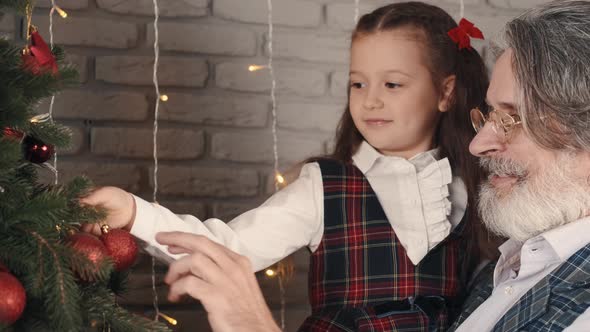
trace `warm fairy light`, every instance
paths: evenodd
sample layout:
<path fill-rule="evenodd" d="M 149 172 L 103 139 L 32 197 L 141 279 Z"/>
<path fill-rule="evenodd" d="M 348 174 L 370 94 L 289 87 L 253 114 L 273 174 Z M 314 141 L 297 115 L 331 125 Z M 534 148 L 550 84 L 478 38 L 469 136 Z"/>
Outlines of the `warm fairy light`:
<path fill-rule="evenodd" d="M 32 117 L 30 120 L 31 123 L 40 123 L 48 121 L 50 118 L 50 114 L 48 113 L 43 113 L 45 114 L 40 114 Z"/>
<path fill-rule="evenodd" d="M 268 66 L 262 65 L 250 65 L 248 68 L 249 71 L 252 72 L 260 70 L 265 68 Z"/>
<path fill-rule="evenodd" d="M 270 269 L 266 269 L 265 274 L 270 277 L 274 277 L 276 274 L 276 272 L 274 270 L 269 268 Z"/>
<path fill-rule="evenodd" d="M 277 182 L 277 183 L 282 184 L 284 184 L 285 183 L 285 179 L 284 178 L 281 174 L 277 174 L 275 178 Z"/>
<path fill-rule="evenodd" d="M 168 101 L 169 97 L 168 96 L 164 94 L 165 95 L 161 95 L 160 98 L 160 100 L 164 102 Z"/>
<path fill-rule="evenodd" d="M 177 321 L 177 320 L 167 315 L 160 312 L 157 314 L 160 316 L 170 324 L 176 326 L 178 322 Z"/>
<path fill-rule="evenodd" d="M 58 6 L 56 5 L 53 6 L 53 7 L 58 13 L 62 18 L 67 18 L 68 15 L 67 12 L 66 12 Z"/>

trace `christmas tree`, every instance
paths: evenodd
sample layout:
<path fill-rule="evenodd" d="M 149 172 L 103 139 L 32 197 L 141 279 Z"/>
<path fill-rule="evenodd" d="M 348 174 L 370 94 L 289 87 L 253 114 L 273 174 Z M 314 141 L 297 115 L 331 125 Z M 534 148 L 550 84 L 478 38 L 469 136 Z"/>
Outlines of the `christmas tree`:
<path fill-rule="evenodd" d="M 130 313 L 117 305 L 116 298 L 124 288 L 127 268 L 137 250 L 129 234 L 119 230 L 106 233 L 100 238 L 78 231 L 80 224 L 100 222 L 105 212 L 80 205 L 79 201 L 91 188 L 90 180 L 78 178 L 66 184 L 55 184 L 39 177 L 39 170 L 50 168 L 55 148 L 66 147 L 71 139 L 68 129 L 54 122 L 50 114 L 36 114 L 35 109 L 41 100 L 51 96 L 64 87 L 75 83 L 77 72 L 63 63 L 63 52 L 57 47 L 50 49 L 32 23 L 33 0 L 0 0 L 0 15 L 7 13 L 21 15 L 26 19 L 26 43 L 19 45 L 0 38 L 0 330 L 13 331 L 103 331 L 168 330 L 164 325 Z M 121 246 L 131 251 L 121 256 Z M 113 252 L 113 246 L 120 246 Z"/>

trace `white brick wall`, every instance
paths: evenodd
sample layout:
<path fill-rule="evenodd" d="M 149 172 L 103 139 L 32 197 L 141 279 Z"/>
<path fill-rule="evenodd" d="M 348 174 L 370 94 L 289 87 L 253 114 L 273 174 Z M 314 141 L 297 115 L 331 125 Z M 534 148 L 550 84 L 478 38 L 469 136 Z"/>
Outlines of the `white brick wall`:
<path fill-rule="evenodd" d="M 65 20 L 60 20 L 54 27 L 54 41 L 56 44 L 85 46 L 109 48 L 120 49 L 127 49 L 136 46 L 138 38 L 138 26 L 132 23 L 122 22 L 109 19 L 91 18 L 72 16 Z M 49 18 L 46 16 L 35 15 L 33 21 L 40 31 L 47 31 L 49 26 Z M 54 18 L 54 22 L 58 19 Z"/>
<path fill-rule="evenodd" d="M 120 90 L 100 91 L 85 90 L 66 90 L 57 95 L 54 102 L 54 108 L 56 111 L 56 118 L 61 119 L 103 120 L 134 121 L 139 121 L 146 120 L 148 116 L 148 101 L 145 94 L 134 92 L 125 92 Z M 48 107 L 48 100 L 45 100 L 43 107 Z"/>
<path fill-rule="evenodd" d="M 291 0 L 273 0 L 273 23 L 295 27 L 316 27 L 320 25 L 322 16 L 322 4 L 313 1 L 299 0 L 295 1 Z M 232 0 L 212 0 L 213 15 L 224 19 L 250 23 L 261 23 L 266 24 L 268 20 L 267 9 L 267 0 L 248 0 L 247 2 Z"/>
<path fill-rule="evenodd" d="M 96 79 L 111 83 L 115 83 L 131 85 L 149 85 L 153 84 L 153 70 L 154 58 L 151 56 L 98 56 L 96 59 Z M 205 60 L 186 57 L 161 56 L 159 60 L 159 64 L 158 75 L 160 86 L 204 87 L 208 74 L 208 66 Z"/>
<path fill-rule="evenodd" d="M 199 197 L 231 198 L 232 197 L 253 197 L 259 193 L 260 183 L 258 173 L 252 168 L 247 169 L 243 167 L 237 168 L 233 168 L 229 166 L 213 167 L 163 165 L 160 165 L 160 170 L 159 185 L 162 194 L 168 194 Z"/>
<path fill-rule="evenodd" d="M 140 178 L 143 174 L 140 170 L 141 165 L 131 162 L 122 163 L 115 160 L 96 159 L 95 157 L 93 161 L 85 161 L 82 159 L 68 159 L 64 157 L 63 160 L 58 160 L 59 178 L 61 182 L 66 182 L 74 177 L 81 175 L 86 175 L 97 184 L 107 184 L 120 187 L 133 192 L 138 192 L 140 189 Z"/>
<path fill-rule="evenodd" d="M 256 55 L 257 44 L 256 35 L 254 31 L 236 25 L 204 23 L 197 24 L 175 23 L 163 23 L 159 25 L 159 43 L 161 50 L 227 55 L 232 56 L 252 56 Z M 148 24 L 148 43 L 151 45 L 154 41 L 154 31 L 153 24 Z M 183 35 L 186 38 L 178 38 Z M 215 39 L 210 37 L 215 35 Z"/>
<path fill-rule="evenodd" d="M 348 64 L 348 51 L 350 42 L 349 33 L 319 33 L 307 31 L 295 32 L 279 30 L 274 34 L 273 43 L 273 55 L 278 58 L 292 59 L 313 62 L 323 62 L 335 64 Z"/>
<path fill-rule="evenodd" d="M 321 71 L 316 69 L 308 69 L 287 64 L 282 67 L 279 63 L 275 63 L 275 76 L 278 94 L 291 95 L 298 97 L 318 97 L 324 95 L 327 87 L 327 73 Z M 269 69 L 263 69 L 253 72 L 248 71 L 248 63 L 226 62 L 215 65 L 215 78 L 216 86 L 221 88 L 238 91 L 247 92 L 251 92 L 268 93 L 271 88 L 271 78 Z"/>
<path fill-rule="evenodd" d="M 159 157 L 159 202 L 176 212 L 193 214 L 202 219 L 213 216 L 227 220 L 261 203 L 273 192 L 270 78 L 268 69 L 248 72 L 249 64 L 264 65 L 268 62 L 267 0 L 159 0 L 160 13 L 159 30 L 161 54 L 158 75 L 162 93 L 169 95 L 169 101 L 160 104 Z M 69 18 L 54 17 L 55 42 L 66 46 L 69 62 L 78 67 L 82 84 L 56 95 L 54 113 L 56 118 L 73 129 L 72 147 L 59 151 L 58 169 L 63 182 L 78 174 L 86 174 L 100 185 L 117 185 L 150 200 L 153 186 L 152 131 L 155 96 L 152 80 L 153 52 L 153 0 L 57 0 L 58 4 L 68 12 Z M 327 152 L 332 145 L 333 132 L 346 101 L 347 70 L 349 34 L 353 27 L 354 0 L 273 0 L 274 66 L 277 83 L 277 107 L 280 166 L 290 180 L 298 175 L 298 162 L 313 155 Z M 465 15 L 482 29 L 488 40 L 510 18 L 543 0 L 465 0 Z M 309 309 L 306 303 L 306 254 L 302 251 L 296 255 L 298 275 L 287 286 L 287 331 L 294 331 Z M 151 285 L 148 260 L 144 256 L 132 278 L 131 296 L 125 302 L 142 313 L 151 308 Z M 164 312 L 174 315 L 180 320 L 179 331 L 207 330 L 205 316 L 192 301 L 183 306 L 168 307 L 164 285 L 159 290 Z M 39 0 L 33 21 L 48 42 L 49 0 Z M 275 317 L 279 317 L 279 293 L 275 281 L 261 277 L 261 283 Z M 9 15 L 0 17 L 0 35 L 15 39 L 20 21 Z M 458 18 L 460 0 L 427 0 Z M 361 0 L 361 15 L 391 0 Z M 487 43 L 476 43 L 477 49 L 485 51 Z M 41 111 L 47 110 L 48 101 L 40 106 Z"/>
<path fill-rule="evenodd" d="M 208 0 L 170 0 L 166 1 L 159 1 L 158 5 L 159 9 L 160 15 L 166 17 L 197 17 L 206 15 L 208 11 Z M 143 15 L 152 16 L 154 11 L 153 2 L 152 0 L 128 0 L 124 1 L 116 0 L 96 0 L 97 7 L 107 11 L 119 14 L 134 15 Z"/>
<path fill-rule="evenodd" d="M 106 156 L 118 158 L 140 158 L 149 159 L 153 154 L 153 141 L 148 137 L 152 137 L 152 128 L 103 127 L 97 127 L 91 129 L 91 152 L 99 156 Z M 158 132 L 158 158 L 165 160 L 190 160 L 199 158 L 203 154 L 204 148 L 204 134 L 202 130 L 185 129 L 177 128 L 161 128 Z"/>
<path fill-rule="evenodd" d="M 273 157 L 272 134 L 268 131 L 263 133 L 227 132 L 213 133 L 211 140 L 211 154 L 213 158 L 220 160 L 243 162 L 250 162 L 269 163 Z M 281 153 L 282 159 L 287 161 L 296 162 L 302 160 L 311 155 L 317 155 L 323 153 L 323 144 L 313 139 L 307 138 L 306 135 L 279 133 L 281 138 L 278 144 L 278 149 Z"/>
<path fill-rule="evenodd" d="M 257 96 L 247 97 L 239 95 L 235 95 L 225 94 L 220 96 L 212 95 L 193 95 L 185 93 L 168 93 L 169 101 L 165 103 L 161 103 L 161 113 L 160 119 L 176 122 L 233 127 L 247 127 L 262 128 L 267 126 L 270 107 L 270 103 L 267 96 Z"/>

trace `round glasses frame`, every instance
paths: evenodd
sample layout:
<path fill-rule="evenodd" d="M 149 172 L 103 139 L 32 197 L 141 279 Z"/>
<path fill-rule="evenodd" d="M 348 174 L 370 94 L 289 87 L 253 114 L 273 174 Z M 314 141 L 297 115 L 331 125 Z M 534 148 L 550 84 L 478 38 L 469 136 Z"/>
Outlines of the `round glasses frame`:
<path fill-rule="evenodd" d="M 497 135 L 505 142 L 510 139 L 512 133 L 514 128 L 522 123 L 521 119 L 519 115 L 512 115 L 492 109 L 487 115 L 484 115 L 479 108 L 473 108 L 470 112 L 471 123 L 477 134 L 484 127 L 487 122 L 492 122 L 492 128 Z"/>

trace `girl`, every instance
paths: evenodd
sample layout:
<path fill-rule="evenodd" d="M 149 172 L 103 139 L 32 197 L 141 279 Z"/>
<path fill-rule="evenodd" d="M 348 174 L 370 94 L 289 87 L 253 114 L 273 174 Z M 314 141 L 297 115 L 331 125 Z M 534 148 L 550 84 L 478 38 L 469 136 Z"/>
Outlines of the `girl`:
<path fill-rule="evenodd" d="M 486 69 L 480 56 L 472 49 L 459 49 L 446 33 L 457 25 L 449 15 L 437 7 L 416 2 L 390 4 L 360 18 L 353 35 L 351 47 L 349 101 L 338 128 L 335 151 L 330 157 L 313 159 L 304 166 L 298 179 L 266 201 L 263 205 L 237 217 L 228 223 L 213 218 L 202 222 L 191 216 L 178 216 L 163 207 L 150 203 L 116 188 L 102 188 L 84 200 L 90 204 L 101 204 L 112 211 L 107 221 L 113 227 L 122 227 L 161 250 L 167 250 L 153 239 L 157 232 L 175 230 L 204 235 L 249 258 L 256 270 L 264 269 L 306 245 L 312 253 L 309 275 L 309 290 L 312 312 L 300 329 L 306 331 L 421 331 L 442 330 L 448 327 L 455 309 L 460 305 L 473 246 L 469 235 L 476 218 L 473 199 L 480 176 L 476 161 L 468 152 L 468 144 L 473 136 L 467 111 L 483 102 L 487 84 Z M 85 227 L 98 233 L 98 225 Z"/>

